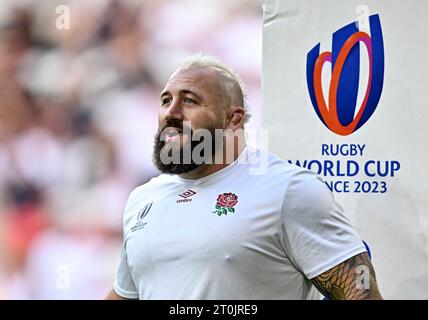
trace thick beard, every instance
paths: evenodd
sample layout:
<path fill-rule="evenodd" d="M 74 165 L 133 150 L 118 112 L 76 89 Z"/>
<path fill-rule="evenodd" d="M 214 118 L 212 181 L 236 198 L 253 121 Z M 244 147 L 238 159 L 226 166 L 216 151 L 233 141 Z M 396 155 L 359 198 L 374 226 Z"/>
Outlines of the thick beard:
<path fill-rule="evenodd" d="M 193 171 L 203 165 L 204 163 L 197 164 L 191 158 L 191 163 L 184 163 L 184 157 L 183 146 L 180 147 L 180 164 L 173 163 L 165 164 L 161 161 L 161 152 L 165 145 L 165 141 L 161 141 L 162 130 L 158 130 L 158 131 L 155 137 L 154 144 L 153 161 L 155 165 L 159 171 L 165 174 L 177 175 L 187 173 Z M 216 144 L 215 135 L 215 128 L 206 128 L 210 131 L 212 138 L 212 152 L 214 157 Z M 205 140 L 197 141 L 192 141 L 193 134 L 192 130 L 189 138 L 191 146 L 190 145 L 191 155 L 195 147 L 196 147 Z"/>

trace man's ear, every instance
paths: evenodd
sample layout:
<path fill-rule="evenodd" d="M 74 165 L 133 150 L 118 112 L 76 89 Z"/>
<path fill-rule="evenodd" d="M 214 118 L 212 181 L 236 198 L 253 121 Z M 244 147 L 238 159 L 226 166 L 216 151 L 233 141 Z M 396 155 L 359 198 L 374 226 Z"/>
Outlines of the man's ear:
<path fill-rule="evenodd" d="M 245 111 L 243 107 L 239 107 L 231 106 L 229 112 L 226 124 L 226 129 L 230 129 L 235 130 L 243 127 L 244 119 L 245 115 Z"/>

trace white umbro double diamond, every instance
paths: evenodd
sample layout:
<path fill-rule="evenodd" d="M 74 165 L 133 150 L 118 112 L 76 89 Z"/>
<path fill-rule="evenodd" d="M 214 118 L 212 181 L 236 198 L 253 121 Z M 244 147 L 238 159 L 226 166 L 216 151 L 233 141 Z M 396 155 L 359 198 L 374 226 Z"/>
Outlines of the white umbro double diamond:
<path fill-rule="evenodd" d="M 190 202 L 193 200 L 191 199 L 187 199 L 195 195 L 197 192 L 194 191 L 190 189 L 188 189 L 188 190 L 180 194 L 179 193 L 179 197 L 183 198 L 184 199 L 179 199 L 175 202 L 180 203 Z"/>

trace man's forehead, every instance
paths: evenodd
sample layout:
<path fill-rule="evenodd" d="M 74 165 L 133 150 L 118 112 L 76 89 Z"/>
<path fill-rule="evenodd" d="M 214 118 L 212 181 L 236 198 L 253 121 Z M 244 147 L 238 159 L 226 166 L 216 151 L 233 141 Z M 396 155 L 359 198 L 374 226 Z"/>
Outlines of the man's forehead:
<path fill-rule="evenodd" d="M 211 89 L 218 90 L 219 81 L 218 77 L 215 71 L 209 68 L 205 67 L 200 67 L 202 68 L 180 69 L 175 71 L 171 76 L 167 82 L 165 88 L 166 89 L 170 87 L 178 85 L 183 86 L 189 85 L 197 87 L 203 89 Z"/>

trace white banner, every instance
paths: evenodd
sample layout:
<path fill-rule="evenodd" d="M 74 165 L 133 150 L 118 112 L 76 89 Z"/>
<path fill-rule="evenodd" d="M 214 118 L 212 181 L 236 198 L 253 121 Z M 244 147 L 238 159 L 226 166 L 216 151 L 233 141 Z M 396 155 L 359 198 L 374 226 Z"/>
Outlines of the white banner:
<path fill-rule="evenodd" d="M 428 1 L 368 0 L 363 2 L 354 0 L 264 0 L 263 57 L 263 102 L 262 127 L 269 130 L 269 150 L 294 163 L 309 168 L 322 176 L 362 237 L 370 247 L 381 294 L 387 299 L 428 299 L 428 136 L 425 129 L 428 116 L 427 96 L 428 92 L 428 21 Z"/>

